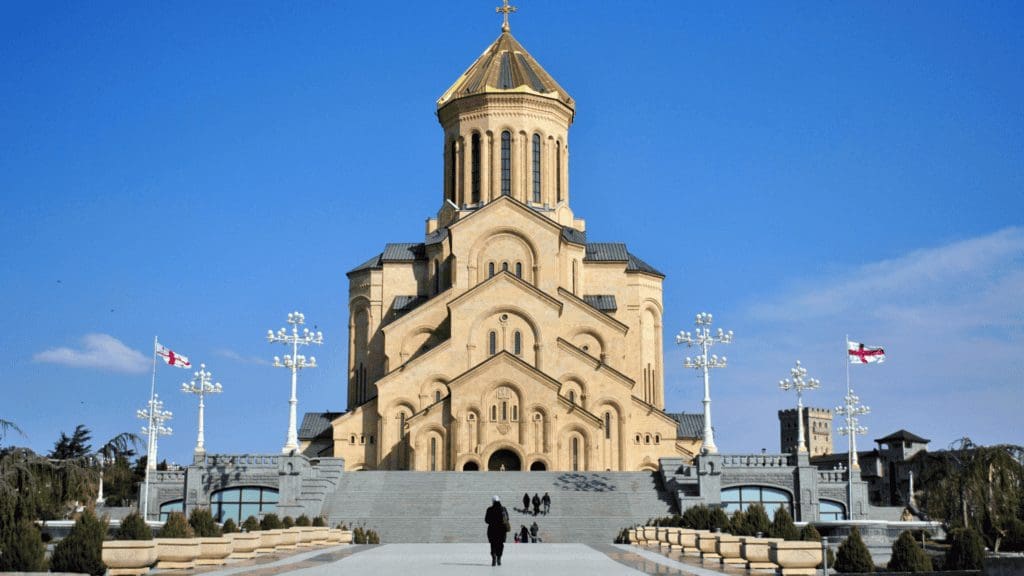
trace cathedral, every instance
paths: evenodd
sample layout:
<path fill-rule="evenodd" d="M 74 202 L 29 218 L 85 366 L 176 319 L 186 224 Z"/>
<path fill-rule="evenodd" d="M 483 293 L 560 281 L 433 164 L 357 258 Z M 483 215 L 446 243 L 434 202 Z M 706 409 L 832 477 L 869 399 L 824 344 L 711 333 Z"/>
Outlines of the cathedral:
<path fill-rule="evenodd" d="M 571 210 L 569 129 L 574 119 L 575 101 L 511 35 L 506 14 L 501 34 L 437 100 L 437 116 L 443 130 L 444 182 L 440 208 L 427 222 L 422 242 L 385 244 L 383 251 L 348 272 L 348 412 L 306 414 L 300 435 L 304 455 L 343 457 L 346 470 L 472 471 L 481 470 L 622 471 L 657 470 L 659 457 L 692 458 L 701 448 L 702 414 L 667 414 L 664 394 L 662 273 L 618 243 L 587 242 L 586 222 Z"/>

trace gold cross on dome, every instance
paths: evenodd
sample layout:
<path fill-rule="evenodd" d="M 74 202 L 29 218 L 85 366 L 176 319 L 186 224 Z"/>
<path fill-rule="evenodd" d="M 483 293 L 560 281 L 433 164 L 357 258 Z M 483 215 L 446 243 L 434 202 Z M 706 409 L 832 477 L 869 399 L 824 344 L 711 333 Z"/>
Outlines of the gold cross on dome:
<path fill-rule="evenodd" d="M 509 14 L 517 11 L 517 8 L 509 4 L 509 0 L 502 0 L 503 6 L 496 8 L 496 13 L 503 13 L 503 19 L 502 32 L 510 32 L 509 18 Z"/>

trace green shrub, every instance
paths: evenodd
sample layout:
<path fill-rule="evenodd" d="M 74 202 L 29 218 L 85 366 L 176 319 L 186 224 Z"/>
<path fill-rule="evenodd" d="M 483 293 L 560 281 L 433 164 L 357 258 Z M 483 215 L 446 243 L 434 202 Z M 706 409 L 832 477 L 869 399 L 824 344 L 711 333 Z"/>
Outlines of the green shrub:
<path fill-rule="evenodd" d="M 770 537 L 775 538 L 781 538 L 785 540 L 794 541 L 800 539 L 800 533 L 794 522 L 792 517 L 785 507 L 779 507 L 775 513 L 768 532 Z"/>
<path fill-rule="evenodd" d="M 748 530 L 752 536 L 756 536 L 760 533 L 764 537 L 770 532 L 771 523 L 764 506 L 759 504 L 751 504 L 746 511 L 746 521 Z"/>
<path fill-rule="evenodd" d="M 1013 552 L 1019 552 L 1024 551 L 1024 520 L 1019 519 L 1015 519 L 1009 523 L 1006 536 L 1001 544 L 1000 551 Z"/>
<path fill-rule="evenodd" d="M 327 526 L 326 522 L 322 516 L 317 516 L 312 519 L 312 526 L 317 527 L 323 527 Z"/>
<path fill-rule="evenodd" d="M 349 529 L 346 523 L 342 522 L 337 525 L 337 528 L 343 530 L 347 531 Z"/>
<path fill-rule="evenodd" d="M 237 533 L 239 529 L 237 525 L 233 519 L 228 518 L 223 524 L 221 529 L 223 534 Z"/>
<path fill-rule="evenodd" d="M 262 529 L 260 523 L 254 516 L 251 515 L 243 521 L 241 528 L 245 531 L 248 532 L 260 531 Z"/>
<path fill-rule="evenodd" d="M 195 508 L 192 512 L 189 518 L 189 523 L 196 537 L 220 537 L 222 532 L 215 522 L 209 509 L 205 508 Z"/>
<path fill-rule="evenodd" d="M 630 529 L 626 528 L 622 528 L 614 540 L 614 544 L 629 544 L 630 540 L 629 533 Z"/>
<path fill-rule="evenodd" d="M 754 536 L 750 533 L 750 529 L 745 512 L 741 510 L 736 510 L 730 518 L 731 534 L 738 536 Z"/>
<path fill-rule="evenodd" d="M 121 520 L 121 522 L 115 536 L 117 540 L 150 540 L 153 538 L 152 531 L 142 518 L 137 512 L 133 512 Z"/>
<path fill-rule="evenodd" d="M 18 571 L 30 572 L 43 570 L 45 549 L 40 532 L 33 522 L 25 517 L 11 525 L 4 526 L 0 533 L 0 571 Z"/>
<path fill-rule="evenodd" d="M 365 544 L 366 542 L 365 534 L 363 528 L 356 526 L 353 531 L 353 544 Z"/>
<path fill-rule="evenodd" d="M 182 512 L 171 512 L 168 517 L 159 533 L 159 537 L 164 538 L 192 538 L 194 534 L 192 529 Z"/>
<path fill-rule="evenodd" d="M 282 522 L 276 514 L 272 513 L 267 513 L 260 521 L 260 526 L 261 530 L 274 530 L 283 528 Z"/>
<path fill-rule="evenodd" d="M 709 529 L 713 531 L 720 531 L 724 533 L 729 533 L 731 530 L 731 524 L 728 516 L 722 508 L 716 507 L 711 509 L 710 518 L 711 524 Z"/>
<path fill-rule="evenodd" d="M 295 519 L 295 526 L 302 527 L 308 527 L 313 524 L 307 515 L 303 514 Z"/>
<path fill-rule="evenodd" d="M 366 544 L 379 544 L 380 542 L 378 532 L 377 534 L 375 530 L 369 529 L 366 532 Z"/>
<path fill-rule="evenodd" d="M 107 521 L 98 519 L 92 511 L 87 509 L 82 514 L 76 521 L 68 535 L 56 545 L 50 560 L 50 570 L 57 572 L 70 572 L 85 573 L 96 576 L 101 576 L 106 572 L 106 568 L 101 559 L 102 551 L 102 543 L 106 534 L 107 526 Z"/>
<path fill-rule="evenodd" d="M 968 528 L 952 530 L 948 539 L 950 546 L 946 553 L 943 565 L 943 570 L 977 570 L 982 569 L 982 562 L 984 554 L 984 548 L 979 534 L 973 530 Z"/>
<path fill-rule="evenodd" d="M 292 528 L 295 524 L 294 520 L 291 516 L 286 516 L 281 520 L 281 524 L 284 529 Z"/>
<path fill-rule="evenodd" d="M 929 572 L 933 570 L 931 560 L 917 543 L 910 531 L 904 531 L 893 544 L 891 557 L 887 565 L 888 570 L 896 572 Z"/>
<path fill-rule="evenodd" d="M 704 530 L 708 530 L 711 524 L 711 513 L 709 508 L 703 504 L 686 509 L 681 517 L 681 522 L 684 527 L 692 529 Z"/>
<path fill-rule="evenodd" d="M 859 533 L 857 528 L 853 527 L 849 536 L 839 547 L 834 568 L 837 572 L 858 573 L 863 573 L 874 572 L 874 565 L 869 552 Z"/>

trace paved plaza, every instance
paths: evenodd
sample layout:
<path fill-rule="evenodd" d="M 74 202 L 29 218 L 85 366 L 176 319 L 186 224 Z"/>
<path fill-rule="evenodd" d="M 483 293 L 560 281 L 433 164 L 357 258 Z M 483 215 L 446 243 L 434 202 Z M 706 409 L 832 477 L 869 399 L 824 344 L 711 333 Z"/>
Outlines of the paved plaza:
<path fill-rule="evenodd" d="M 314 576 L 344 574 L 356 574 L 420 576 L 509 573 L 513 574 L 546 575 L 585 574 L 589 576 L 634 575 L 648 574 L 669 575 L 718 576 L 726 573 L 676 561 L 655 552 L 627 545 L 601 544 L 506 544 L 502 567 L 491 567 L 488 544 L 386 544 L 339 546 L 285 556 L 278 556 L 260 561 L 247 561 L 210 570 L 201 569 L 185 572 L 153 571 L 170 576 L 180 574 L 202 574 L 206 576 L 232 576 L 237 575 L 268 576 L 284 574 L 296 576 Z"/>

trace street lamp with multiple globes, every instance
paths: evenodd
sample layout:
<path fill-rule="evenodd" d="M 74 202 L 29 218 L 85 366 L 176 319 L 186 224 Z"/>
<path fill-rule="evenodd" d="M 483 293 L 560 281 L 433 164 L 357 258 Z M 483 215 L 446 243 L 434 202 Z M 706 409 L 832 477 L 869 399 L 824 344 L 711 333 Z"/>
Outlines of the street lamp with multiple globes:
<path fill-rule="evenodd" d="M 284 356 L 283 363 L 280 357 L 274 356 L 274 367 L 288 368 L 292 371 L 289 423 L 286 443 L 281 452 L 287 454 L 299 448 L 297 436 L 296 420 L 297 400 L 296 392 L 298 371 L 307 368 L 317 368 L 315 356 L 306 357 L 297 353 L 299 345 L 322 344 L 323 340 L 322 331 L 312 332 L 307 328 L 303 328 L 302 333 L 299 332 L 299 326 L 304 324 L 304 315 L 296 311 L 288 314 L 287 322 L 292 325 L 291 334 L 284 328 L 280 328 L 276 333 L 269 329 L 267 333 L 267 342 L 272 343 L 280 343 L 292 346 L 292 354 Z"/>
<path fill-rule="evenodd" d="M 786 391 L 793 389 L 797 390 L 798 452 L 807 452 L 807 448 L 805 443 L 802 413 L 803 413 L 802 394 L 803 390 L 811 390 L 820 388 L 820 381 L 814 378 L 805 378 L 807 371 L 801 364 L 797 359 L 795 367 L 791 369 L 791 377 L 778 382 L 781 390 Z"/>
<path fill-rule="evenodd" d="M 205 364 L 200 364 L 200 370 L 195 373 L 190 383 L 182 383 L 181 388 L 182 392 L 194 394 L 198 395 L 199 399 L 198 430 L 197 444 L 194 450 L 195 454 L 201 454 L 205 453 L 204 440 L 204 419 L 205 395 L 210 394 L 218 394 L 222 392 L 222 387 L 220 383 L 211 383 L 212 378 L 212 373 L 206 371 Z"/>
<path fill-rule="evenodd" d="M 684 362 L 684 367 L 698 370 L 703 373 L 704 387 L 704 423 L 702 451 L 706 453 L 717 453 L 717 448 L 714 441 L 711 419 L 709 373 L 711 369 L 727 367 L 727 360 L 726 356 L 708 355 L 709 350 L 715 343 L 728 344 L 733 341 L 733 332 L 719 328 L 715 334 L 710 331 L 713 319 L 712 314 L 703 312 L 696 315 L 694 333 L 680 331 L 676 338 L 676 344 L 685 344 L 689 347 L 696 345 L 701 349 L 701 355 L 694 358 L 687 357 Z"/>
<path fill-rule="evenodd" d="M 835 408 L 836 414 L 845 416 L 845 426 L 839 427 L 838 432 L 849 437 L 848 452 L 848 472 L 848 519 L 853 519 L 852 511 L 853 507 L 853 477 L 854 471 L 859 470 L 859 466 L 855 439 L 856 435 L 865 435 L 868 431 L 867 427 L 859 425 L 859 416 L 870 413 L 870 408 L 860 404 L 860 400 L 851 388 L 844 398 L 844 405 Z"/>
<path fill-rule="evenodd" d="M 173 418 L 172 412 L 163 410 L 163 403 L 154 392 L 145 409 L 137 410 L 137 418 L 147 421 L 147 425 L 141 428 L 142 434 L 148 437 L 147 452 L 147 463 L 142 501 L 142 516 L 144 520 L 148 520 L 148 500 L 150 471 L 156 469 L 157 459 L 157 448 L 159 436 L 167 436 L 173 434 L 171 427 L 165 426 L 165 422 Z"/>

